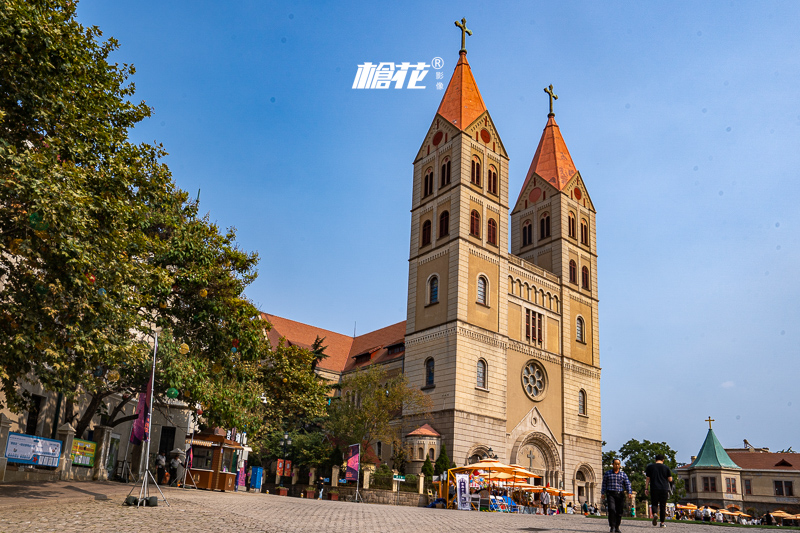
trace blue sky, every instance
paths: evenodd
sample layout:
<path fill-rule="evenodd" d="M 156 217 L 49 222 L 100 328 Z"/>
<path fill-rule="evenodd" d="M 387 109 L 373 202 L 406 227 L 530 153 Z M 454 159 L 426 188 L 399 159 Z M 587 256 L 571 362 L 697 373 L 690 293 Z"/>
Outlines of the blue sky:
<path fill-rule="evenodd" d="M 631 438 L 667 441 L 685 462 L 700 449 L 711 414 L 717 435 L 726 447 L 740 446 L 744 437 L 757 446 L 799 449 L 798 348 L 800 216 L 794 205 L 800 191 L 800 49 L 800 3 L 792 2 L 469 2 L 245 2 L 81 1 L 78 19 L 121 41 L 113 60 L 136 65 L 137 96 L 154 108 L 154 116 L 133 131 L 135 140 L 163 143 L 177 184 L 193 194 L 201 188 L 201 208 L 223 227 L 236 226 L 242 248 L 260 252 L 260 276 L 246 294 L 264 311 L 347 334 L 366 332 L 406 319 L 412 161 L 441 99 L 431 68 L 425 90 L 351 90 L 358 64 L 368 61 L 415 62 L 444 58 L 445 87 L 458 56 L 461 35 L 452 22 L 465 16 L 474 35 L 468 38 L 469 62 L 510 158 L 510 197 L 516 199 L 549 111 L 543 87 L 554 84 L 556 120 L 597 209 L 603 435 L 613 449 Z"/>

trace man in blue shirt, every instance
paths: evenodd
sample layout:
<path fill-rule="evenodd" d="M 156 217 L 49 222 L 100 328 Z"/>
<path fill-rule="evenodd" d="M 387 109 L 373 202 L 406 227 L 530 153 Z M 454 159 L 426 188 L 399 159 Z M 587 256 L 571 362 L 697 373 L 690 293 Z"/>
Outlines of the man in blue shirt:
<path fill-rule="evenodd" d="M 614 459 L 612 469 L 604 473 L 603 477 L 601 493 L 605 494 L 606 498 L 609 524 L 611 533 L 620 533 L 619 528 L 624 510 L 624 492 L 630 495 L 632 491 L 630 482 L 628 477 L 621 469 L 621 464 L 619 459 Z"/>

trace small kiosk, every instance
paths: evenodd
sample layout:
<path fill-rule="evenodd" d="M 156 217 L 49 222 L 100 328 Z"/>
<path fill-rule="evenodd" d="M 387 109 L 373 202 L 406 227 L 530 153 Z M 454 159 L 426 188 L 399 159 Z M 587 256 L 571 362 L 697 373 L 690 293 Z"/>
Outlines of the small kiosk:
<path fill-rule="evenodd" d="M 237 459 L 244 449 L 240 444 L 227 438 L 224 430 L 217 428 L 213 430 L 208 430 L 192 435 L 187 435 L 186 443 L 192 445 L 192 466 L 189 470 L 195 483 L 198 488 L 209 490 L 235 491 L 236 479 Z"/>

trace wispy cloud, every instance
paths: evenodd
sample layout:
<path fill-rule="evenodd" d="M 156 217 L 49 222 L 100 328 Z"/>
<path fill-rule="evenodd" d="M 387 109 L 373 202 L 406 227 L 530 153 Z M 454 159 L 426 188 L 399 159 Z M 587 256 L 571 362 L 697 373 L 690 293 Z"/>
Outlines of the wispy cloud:
<path fill-rule="evenodd" d="M 736 384 L 732 381 L 726 381 L 722 383 L 721 383 L 720 387 L 725 388 L 733 388 L 735 385 Z"/>

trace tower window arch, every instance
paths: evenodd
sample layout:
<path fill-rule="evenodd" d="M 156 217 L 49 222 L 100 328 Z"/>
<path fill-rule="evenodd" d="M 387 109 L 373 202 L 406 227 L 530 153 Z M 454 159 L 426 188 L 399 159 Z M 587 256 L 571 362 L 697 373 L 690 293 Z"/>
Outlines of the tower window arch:
<path fill-rule="evenodd" d="M 471 177 L 471 183 L 480 186 L 481 184 L 481 159 L 477 156 L 473 156 L 472 162 Z"/>
<path fill-rule="evenodd" d="M 483 359 L 479 359 L 477 363 L 476 381 L 476 385 L 478 388 L 487 389 L 487 363 Z"/>
<path fill-rule="evenodd" d="M 444 211 L 440 214 L 439 221 L 439 238 L 449 235 L 449 211 Z"/>
<path fill-rule="evenodd" d="M 442 164 L 441 171 L 440 182 L 440 186 L 443 187 L 451 183 L 451 163 L 449 157 L 445 157 Z"/>
<path fill-rule="evenodd" d="M 423 197 L 427 197 L 433 193 L 434 185 L 433 181 L 434 177 L 433 168 L 428 168 L 425 172 L 424 178 Z"/>
<path fill-rule="evenodd" d="M 425 386 L 430 387 L 434 386 L 434 358 L 428 358 L 425 362 Z"/>
<path fill-rule="evenodd" d="M 570 260 L 569 265 L 569 282 L 572 283 L 577 283 L 577 266 L 575 261 L 574 260 Z"/>
<path fill-rule="evenodd" d="M 580 225 L 580 240 L 582 244 L 587 245 L 589 240 L 588 233 L 588 224 L 586 220 L 582 218 Z"/>
<path fill-rule="evenodd" d="M 581 388 L 578 395 L 578 411 L 580 415 L 587 415 L 587 403 L 586 392 Z"/>
<path fill-rule="evenodd" d="M 476 209 L 471 212 L 470 225 L 470 234 L 477 237 L 480 237 L 480 215 Z"/>
<path fill-rule="evenodd" d="M 488 170 L 487 181 L 487 186 L 488 192 L 497 195 L 498 193 L 498 176 L 496 167 L 494 165 L 490 165 Z"/>
<path fill-rule="evenodd" d="M 487 240 L 489 244 L 497 246 L 497 224 L 495 220 L 490 218 L 488 222 L 487 235 Z"/>
<path fill-rule="evenodd" d="M 488 305 L 488 283 L 487 279 L 483 276 L 479 276 L 477 284 L 477 302 L 483 305 Z"/>
<path fill-rule="evenodd" d="M 423 223 L 422 229 L 421 246 L 426 246 L 431 244 L 431 221 L 426 219 Z"/>
<path fill-rule="evenodd" d="M 540 221 L 540 239 L 542 239 L 550 237 L 550 215 L 546 212 L 541 216 Z"/>
<path fill-rule="evenodd" d="M 522 246 L 524 247 L 533 244 L 533 226 L 530 220 L 526 220 L 523 224 L 522 231 Z"/>
<path fill-rule="evenodd" d="M 581 284 L 582 288 L 586 289 L 590 289 L 590 284 L 589 271 L 588 267 L 584 266 L 583 265 L 581 272 Z"/>
<path fill-rule="evenodd" d="M 576 219 L 574 213 L 570 212 L 568 216 L 568 233 L 569 237 L 574 238 L 576 237 Z"/>
<path fill-rule="evenodd" d="M 576 339 L 578 342 L 585 343 L 585 326 L 584 319 L 579 316 L 576 321 Z"/>
<path fill-rule="evenodd" d="M 439 286 L 439 280 L 438 276 L 434 275 L 430 279 L 428 283 L 428 303 L 433 304 L 438 302 Z"/>

